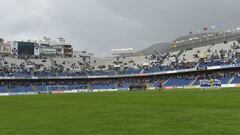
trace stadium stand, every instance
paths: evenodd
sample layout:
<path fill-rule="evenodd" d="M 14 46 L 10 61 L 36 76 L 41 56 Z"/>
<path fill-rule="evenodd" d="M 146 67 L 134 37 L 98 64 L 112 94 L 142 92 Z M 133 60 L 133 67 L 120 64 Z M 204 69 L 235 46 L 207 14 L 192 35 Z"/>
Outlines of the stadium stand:
<path fill-rule="evenodd" d="M 203 34 L 181 37 L 175 40 L 171 43 L 173 44 L 165 43 L 162 51 L 151 50 L 151 46 L 145 50 L 148 52 L 140 51 L 142 53 L 128 54 L 127 56 L 99 57 L 81 56 L 83 57 L 43 57 L 23 56 L 19 57 L 2 55 L 1 60 L 1 64 L 0 75 L 2 82 L 0 86 L 0 93 L 10 92 L 14 93 L 29 92 L 45 92 L 71 90 L 86 90 L 117 89 L 122 90 L 138 88 L 157 88 L 160 82 L 165 87 L 175 87 L 196 86 L 200 84 L 200 80 L 205 79 L 219 79 L 222 84 L 236 84 L 240 83 L 239 71 L 240 65 L 240 33 L 225 33 L 225 35 L 218 33 L 201 33 Z M 157 48 L 159 44 L 157 44 L 152 46 L 152 48 Z M 193 36 L 198 36 L 198 38 L 194 38 Z M 190 39 L 192 40 L 187 43 L 186 42 Z M 199 36 L 204 36 L 200 38 Z"/>

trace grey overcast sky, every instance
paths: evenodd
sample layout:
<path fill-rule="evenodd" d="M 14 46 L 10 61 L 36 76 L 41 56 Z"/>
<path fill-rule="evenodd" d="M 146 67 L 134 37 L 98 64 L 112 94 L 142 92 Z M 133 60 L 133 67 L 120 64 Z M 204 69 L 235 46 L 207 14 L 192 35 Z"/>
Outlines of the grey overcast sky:
<path fill-rule="evenodd" d="M 32 39 L 38 39 L 44 36 L 54 38 L 63 37 L 68 41 L 72 43 L 75 49 L 80 50 L 86 50 L 102 56 L 110 54 L 110 50 L 114 48 L 125 48 L 132 47 L 137 50 L 142 49 L 154 43 L 170 41 L 179 36 L 184 35 L 190 31 L 196 32 L 205 27 L 217 24 L 222 24 L 224 23 L 238 25 L 240 24 L 240 7 L 239 9 L 240 0 L 0 0 L 0 36 L 7 40 Z"/>

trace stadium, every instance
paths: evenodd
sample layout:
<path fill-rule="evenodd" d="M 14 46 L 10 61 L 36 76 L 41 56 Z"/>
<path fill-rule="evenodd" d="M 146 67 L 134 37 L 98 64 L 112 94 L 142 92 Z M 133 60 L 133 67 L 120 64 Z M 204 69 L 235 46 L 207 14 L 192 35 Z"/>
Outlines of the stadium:
<path fill-rule="evenodd" d="M 239 0 L 172 0 L 168 1 L 164 0 L 0 0 L 0 112 L 0 135 L 240 135 L 240 35 Z"/>
<path fill-rule="evenodd" d="M 2 121 L 0 134 L 59 134 L 172 134 L 215 134 L 238 134 L 237 125 L 240 122 L 233 120 L 239 118 L 239 92 L 238 87 L 240 87 L 240 32 L 238 27 L 234 30 L 221 32 L 210 32 L 186 35 L 178 38 L 168 43 L 155 44 L 139 52 L 134 52 L 132 48 L 118 49 L 112 49 L 112 57 L 95 57 L 94 54 L 83 51 L 74 51 L 71 45 L 62 38 L 55 40 L 45 37 L 38 41 L 13 41 L 5 42 L 2 38 L 1 43 L 1 76 L 0 95 L 6 97 L 0 97 L 2 111 L 0 112 Z"/>
<path fill-rule="evenodd" d="M 1 84 L 0 89 L 1 95 L 22 95 L 50 93 L 56 94 L 63 93 L 95 92 L 102 91 L 117 91 L 146 90 L 156 90 L 160 88 L 166 89 L 185 88 L 201 88 L 201 80 L 219 80 L 221 87 L 238 87 L 240 82 L 239 68 L 240 66 L 240 33 L 237 28 L 236 31 L 197 34 L 180 37 L 169 43 L 159 44 L 153 45 L 161 48 L 150 47 L 144 50 L 137 52 L 133 52 L 131 48 L 123 49 L 117 49 L 113 50 L 113 56 L 109 57 L 94 57 L 94 55 L 85 51 L 81 52 L 74 52 L 70 44 L 60 37 L 58 40 L 53 41 L 45 37 L 39 41 L 16 41 L 5 43 L 2 39 L 1 73 Z"/>

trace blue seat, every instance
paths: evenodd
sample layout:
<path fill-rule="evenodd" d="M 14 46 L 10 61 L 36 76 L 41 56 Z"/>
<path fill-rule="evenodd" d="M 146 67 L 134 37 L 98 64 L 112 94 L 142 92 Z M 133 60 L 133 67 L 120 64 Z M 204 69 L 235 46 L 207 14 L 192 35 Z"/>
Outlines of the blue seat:
<path fill-rule="evenodd" d="M 237 77 L 234 77 L 233 81 L 230 83 L 235 84 L 240 83 L 240 77 L 236 76 Z"/>
<path fill-rule="evenodd" d="M 190 85 L 193 81 L 194 80 L 188 79 L 169 79 L 165 85 L 166 86 L 183 86 Z"/>

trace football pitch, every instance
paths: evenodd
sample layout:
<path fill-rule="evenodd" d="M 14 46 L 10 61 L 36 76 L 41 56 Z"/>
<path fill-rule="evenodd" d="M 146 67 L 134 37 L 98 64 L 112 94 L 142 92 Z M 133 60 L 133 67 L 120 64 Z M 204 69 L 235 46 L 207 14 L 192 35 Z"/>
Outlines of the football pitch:
<path fill-rule="evenodd" d="M 223 89 L 219 90 L 202 91 L 198 90 L 172 90 L 160 92 L 120 92 L 86 93 L 75 94 L 53 95 L 40 95 L 28 96 L 6 97 L 0 97 L 0 135 L 240 135 L 240 89 Z"/>

